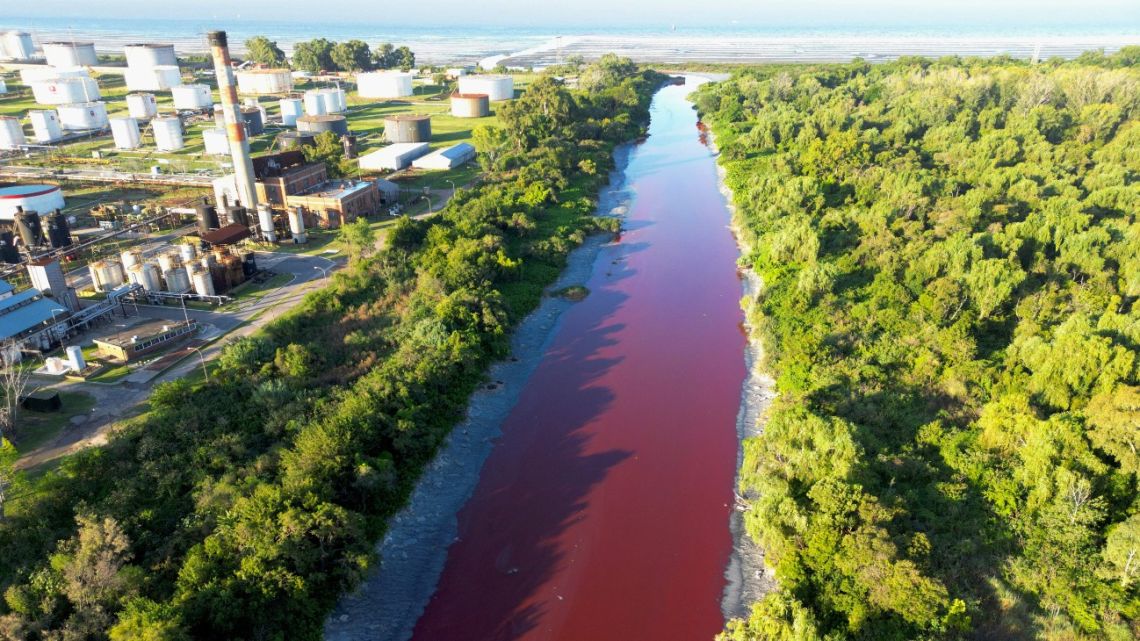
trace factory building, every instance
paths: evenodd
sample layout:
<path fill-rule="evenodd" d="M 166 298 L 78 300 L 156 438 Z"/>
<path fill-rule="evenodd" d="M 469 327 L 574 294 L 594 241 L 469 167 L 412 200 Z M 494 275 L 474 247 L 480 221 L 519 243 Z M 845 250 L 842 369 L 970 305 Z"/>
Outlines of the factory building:
<path fill-rule="evenodd" d="M 298 150 L 292 150 L 253 159 L 253 170 L 258 201 L 268 203 L 277 208 L 285 207 L 287 196 L 309 190 L 327 181 L 327 167 L 322 163 L 307 163 L 302 152 Z M 232 203 L 240 201 L 232 175 L 214 180 L 215 201 L 220 203 L 224 200 Z"/>
<path fill-rule="evenodd" d="M 15 293 L 13 287 L 5 281 L 0 280 L 0 342 L 20 341 L 45 330 L 56 324 L 61 324 L 68 316 L 68 310 L 56 301 L 43 296 L 42 292 L 34 288 Z M 46 345 L 35 345 L 38 349 Z"/>
<path fill-rule="evenodd" d="M 448 170 L 462 165 L 475 157 L 476 151 L 473 146 L 467 143 L 460 143 L 453 146 L 438 150 L 414 160 L 412 164 L 414 168 L 429 170 Z"/>
<path fill-rule="evenodd" d="M 27 267 L 30 278 L 31 285 L 71 311 L 80 311 L 79 301 L 73 289 L 68 286 L 58 259 L 42 259 L 29 262 Z"/>
<path fill-rule="evenodd" d="M 147 355 L 183 342 L 195 334 L 199 328 L 195 320 L 187 322 L 157 321 L 140 324 L 118 333 L 93 339 L 94 344 L 99 348 L 99 354 L 109 360 L 121 363 L 134 362 Z"/>
<path fill-rule="evenodd" d="M 429 149 L 429 144 L 425 142 L 419 143 L 402 143 L 392 144 L 360 157 L 358 160 L 361 170 L 368 171 L 397 170 L 406 168 L 416 159 L 428 153 Z"/>
<path fill-rule="evenodd" d="M 59 68 L 89 66 L 96 66 L 98 62 L 94 43 L 90 42 L 47 42 L 42 45 L 42 50 L 48 65 Z"/>
<path fill-rule="evenodd" d="M 287 196 L 287 207 L 302 207 L 309 211 L 319 227 L 331 229 L 378 211 L 384 202 L 383 195 L 371 181 L 331 180 L 298 194 Z"/>

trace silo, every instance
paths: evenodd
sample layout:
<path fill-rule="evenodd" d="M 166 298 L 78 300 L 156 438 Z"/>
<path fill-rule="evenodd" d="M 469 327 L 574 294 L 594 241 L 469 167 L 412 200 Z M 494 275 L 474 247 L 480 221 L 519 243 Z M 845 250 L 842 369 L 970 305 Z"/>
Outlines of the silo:
<path fill-rule="evenodd" d="M 128 270 L 132 267 L 142 263 L 143 259 L 143 255 L 138 250 L 126 250 L 121 253 L 120 256 L 123 267 Z"/>
<path fill-rule="evenodd" d="M 37 143 L 50 143 L 59 140 L 63 136 L 58 114 L 55 110 L 32 110 L 28 111 L 35 137 Z"/>
<path fill-rule="evenodd" d="M 487 94 L 491 102 L 514 99 L 514 86 L 512 77 L 503 75 L 477 75 L 475 76 L 465 76 L 458 79 L 458 89 L 460 94 Z"/>
<path fill-rule="evenodd" d="M 211 296 L 215 295 L 215 291 L 212 279 L 208 268 L 203 269 L 201 266 L 195 265 L 187 267 L 188 276 L 195 294 L 202 296 Z"/>
<path fill-rule="evenodd" d="M 189 110 L 194 111 L 211 108 L 213 104 L 211 89 L 206 84 L 191 84 L 172 87 L 171 90 L 174 108 L 178 110 Z"/>
<path fill-rule="evenodd" d="M 259 135 L 264 133 L 264 124 L 261 111 L 258 107 L 242 107 L 241 111 L 244 121 L 246 127 L 247 137 Z"/>
<path fill-rule="evenodd" d="M 315 90 L 320 99 L 323 103 L 323 113 L 328 114 L 344 113 L 345 109 L 345 102 L 343 96 L 343 91 L 338 88 L 328 88 L 324 89 Z"/>
<path fill-rule="evenodd" d="M 199 235 L 205 234 L 212 230 L 220 227 L 219 221 L 216 209 L 208 204 L 204 198 L 201 203 L 195 207 Z"/>
<path fill-rule="evenodd" d="M 8 264 L 18 264 L 20 261 L 19 253 L 15 243 L 15 238 L 13 232 L 9 231 L 0 232 L 0 260 Z"/>
<path fill-rule="evenodd" d="M 20 61 L 26 61 L 31 59 L 34 54 L 34 45 L 30 33 L 19 31 L 7 31 L 0 40 L 0 50 L 4 51 L 9 59 Z"/>
<path fill-rule="evenodd" d="M 305 108 L 305 113 L 310 116 L 321 116 L 327 114 L 326 103 L 319 90 L 310 90 L 305 92 L 303 99 Z"/>
<path fill-rule="evenodd" d="M 179 255 L 183 265 L 191 265 L 195 260 L 197 255 L 195 246 L 189 243 L 185 243 L 178 246 Z"/>
<path fill-rule="evenodd" d="M 489 97 L 487 94 L 466 94 L 456 93 L 451 95 L 451 114 L 456 117 L 461 118 L 480 118 L 490 116 Z"/>
<path fill-rule="evenodd" d="M 165 290 L 174 293 L 185 293 L 191 289 L 191 283 L 186 269 L 180 267 L 162 272 L 162 276 L 165 284 Z"/>
<path fill-rule="evenodd" d="M 87 102 L 60 106 L 58 110 L 60 122 L 64 130 L 71 131 L 87 131 L 103 129 L 107 128 L 109 124 L 105 102 Z"/>
<path fill-rule="evenodd" d="M 150 263 L 143 263 L 134 265 L 128 269 L 128 274 L 133 274 L 132 281 L 142 286 L 148 292 L 161 291 L 161 282 L 158 270 L 156 266 Z"/>
<path fill-rule="evenodd" d="M 253 69 L 234 72 L 239 94 L 256 95 L 282 94 L 292 91 L 292 72 L 288 69 Z"/>
<path fill-rule="evenodd" d="M 298 118 L 297 123 L 298 131 L 302 133 L 319 134 L 330 130 L 338 135 L 348 135 L 348 127 L 346 118 L 342 115 L 320 115 L 314 116 L 310 115 Z"/>
<path fill-rule="evenodd" d="M 127 103 L 129 116 L 136 119 L 143 120 L 149 119 L 157 115 L 157 104 L 154 95 L 149 93 L 133 93 L 127 95 L 126 99 Z"/>
<path fill-rule="evenodd" d="M 267 203 L 262 203 L 257 206 L 260 232 L 264 240 L 271 243 L 276 242 L 276 236 L 273 219 L 273 212 L 271 207 Z"/>
<path fill-rule="evenodd" d="M 51 246 L 56 249 L 68 246 L 72 243 L 70 232 L 70 228 L 66 217 L 60 210 L 56 210 L 48 220 L 48 236 Z"/>
<path fill-rule="evenodd" d="M 30 84 L 34 99 L 38 104 L 55 105 L 88 102 L 100 99 L 101 94 L 96 81 L 88 77 L 58 77 L 36 81 Z"/>
<path fill-rule="evenodd" d="M 288 218 L 291 235 L 295 244 L 304 244 L 307 240 L 307 236 L 305 232 L 305 225 L 302 207 L 294 207 L 288 210 Z"/>
<path fill-rule="evenodd" d="M 364 98 L 390 99 L 410 96 L 414 94 L 413 75 L 405 72 L 391 71 L 384 72 L 367 72 L 357 74 L 357 80 L 358 94 Z"/>
<path fill-rule="evenodd" d="M 176 251 L 168 251 L 159 254 L 157 257 L 157 261 L 160 271 L 166 272 L 181 266 L 181 262 L 180 253 Z"/>
<path fill-rule="evenodd" d="M 178 117 L 157 117 L 151 120 L 152 131 L 154 136 L 156 148 L 161 151 L 176 151 L 184 148 L 184 143 L 181 122 Z"/>
<path fill-rule="evenodd" d="M 141 136 L 138 121 L 132 117 L 116 117 L 109 120 L 114 143 L 117 149 L 122 149 L 126 150 L 138 148 L 141 144 Z"/>
<path fill-rule="evenodd" d="M 43 243 L 43 232 L 39 214 L 33 211 L 26 211 L 18 210 L 13 217 L 14 225 L 25 247 L 36 247 Z"/>
<path fill-rule="evenodd" d="M 228 155 L 230 152 L 228 139 L 224 128 L 217 127 L 203 130 L 203 140 L 206 154 L 211 155 Z"/>
<path fill-rule="evenodd" d="M 0 149 L 16 149 L 26 144 L 26 139 L 23 132 L 22 126 L 18 118 L 11 116 L 0 116 Z"/>
<path fill-rule="evenodd" d="M 296 98 L 286 98 L 279 101 L 280 111 L 283 125 L 288 126 L 295 126 L 297 120 L 304 112 L 303 100 Z"/>
<path fill-rule="evenodd" d="M 384 118 L 384 133 L 387 140 L 393 143 L 412 143 L 431 142 L 431 127 L 430 116 L 426 115 L 398 114 Z"/>
<path fill-rule="evenodd" d="M 103 284 L 103 271 L 105 267 L 105 261 L 95 261 L 89 264 L 89 270 L 93 288 L 97 292 L 102 292 L 107 291 L 108 288 Z"/>
<path fill-rule="evenodd" d="M 98 61 L 94 44 L 90 42 L 73 42 L 48 42 L 43 44 L 42 48 L 47 64 L 54 67 L 96 66 Z"/>
<path fill-rule="evenodd" d="M 177 66 L 178 62 L 173 45 L 169 44 L 135 43 L 124 46 L 124 53 L 128 67 L 134 69 L 148 69 L 160 66 Z"/>
<path fill-rule="evenodd" d="M 103 267 L 100 271 L 100 279 L 104 287 L 108 290 L 116 288 L 124 283 L 124 275 L 122 265 L 116 261 L 108 260 L 103 262 Z"/>

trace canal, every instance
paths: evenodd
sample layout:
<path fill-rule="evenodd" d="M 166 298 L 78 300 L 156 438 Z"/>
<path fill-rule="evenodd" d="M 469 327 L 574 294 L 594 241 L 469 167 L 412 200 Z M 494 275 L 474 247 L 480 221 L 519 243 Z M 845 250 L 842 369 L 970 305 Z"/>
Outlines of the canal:
<path fill-rule="evenodd" d="M 703 144 L 695 112 L 686 98 L 697 79 L 684 86 L 667 86 L 654 97 L 649 137 L 631 150 L 625 174 L 632 195 L 621 239 L 600 249 L 587 283 L 590 295 L 564 312 L 543 356 L 510 412 L 472 494 L 458 516 L 458 536 L 450 548 L 437 588 L 415 628 L 415 640 L 710 640 L 722 627 L 721 601 L 732 543 L 729 525 L 737 451 L 736 419 L 745 372 L 738 252 L 729 228 L 730 216 L 718 185 L 714 154 Z"/>

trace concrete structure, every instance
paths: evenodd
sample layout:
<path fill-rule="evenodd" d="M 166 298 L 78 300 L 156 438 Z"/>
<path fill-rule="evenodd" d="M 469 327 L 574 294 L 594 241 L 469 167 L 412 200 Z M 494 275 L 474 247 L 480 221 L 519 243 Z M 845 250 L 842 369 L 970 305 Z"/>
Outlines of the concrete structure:
<path fill-rule="evenodd" d="M 235 77 L 239 93 L 250 95 L 267 95 L 288 93 L 292 91 L 293 85 L 292 75 L 290 69 L 250 69 L 236 72 Z"/>
<path fill-rule="evenodd" d="M 42 259 L 29 262 L 27 267 L 32 287 L 42 292 L 71 311 L 80 311 L 79 303 L 74 291 L 68 286 L 62 269 L 57 259 Z"/>
<path fill-rule="evenodd" d="M 286 98 L 279 101 L 280 112 L 283 126 L 295 126 L 298 118 L 304 114 L 304 104 L 303 99 L 295 98 Z"/>
<path fill-rule="evenodd" d="M 108 359 L 123 363 L 136 361 L 142 357 L 178 344 L 193 336 L 198 328 L 197 323 L 192 320 L 188 322 L 154 321 L 137 325 L 119 333 L 93 339 L 94 344 L 99 348 L 100 355 Z"/>
<path fill-rule="evenodd" d="M 190 84 L 171 87 L 174 109 L 195 111 L 212 108 L 213 103 L 212 93 L 209 86 L 202 84 Z"/>
<path fill-rule="evenodd" d="M 157 103 L 154 95 L 149 93 L 133 93 L 127 95 L 126 100 L 130 117 L 142 120 L 147 120 L 157 115 Z"/>
<path fill-rule="evenodd" d="M 297 118 L 297 128 L 299 132 L 313 134 L 318 134 L 330 131 L 340 135 L 347 135 L 349 131 L 347 120 L 343 115 L 307 115 Z"/>
<path fill-rule="evenodd" d="M 436 151 L 416 159 L 412 163 L 413 167 L 428 170 L 448 170 L 459 166 L 469 161 L 475 157 L 476 151 L 474 147 L 467 143 L 460 143 L 453 146 Z"/>
<path fill-rule="evenodd" d="M 0 150 L 6 150 L 17 149 L 26 144 L 26 138 L 23 132 L 23 128 L 19 119 L 13 116 L 0 116 Z"/>
<path fill-rule="evenodd" d="M 398 170 L 406 168 L 416 159 L 428 153 L 429 149 L 428 143 L 396 143 L 360 157 L 358 160 L 361 170 L 368 171 Z"/>
<path fill-rule="evenodd" d="M 47 64 L 56 67 L 96 66 L 98 61 L 94 43 L 90 42 L 72 42 L 51 42 L 43 43 L 42 50 Z"/>
<path fill-rule="evenodd" d="M 431 120 L 429 115 L 397 114 L 385 117 L 384 122 L 384 134 L 387 141 L 393 143 L 410 143 L 431 142 Z"/>
<path fill-rule="evenodd" d="M 65 208 L 64 196 L 60 187 L 55 185 L 37 184 L 24 184 L 0 187 L 0 221 L 12 221 L 17 211 L 28 211 L 47 212 Z"/>
<path fill-rule="evenodd" d="M 62 128 L 57 111 L 53 110 L 31 110 L 28 113 L 33 129 L 36 142 L 42 144 L 55 142 L 63 137 Z"/>
<path fill-rule="evenodd" d="M 0 38 L 0 57 L 16 61 L 28 61 L 32 59 L 35 50 L 31 35 L 25 31 L 6 31 Z"/>
<path fill-rule="evenodd" d="M 170 44 L 135 43 L 124 46 L 124 50 L 127 66 L 132 69 L 147 69 L 162 66 L 177 66 L 178 64 L 174 46 Z"/>
<path fill-rule="evenodd" d="M 372 72 L 358 73 L 356 77 L 357 81 L 358 93 L 362 98 L 387 99 L 399 98 L 414 95 L 413 74 L 396 71 L 382 71 L 380 72 Z"/>
<path fill-rule="evenodd" d="M 126 150 L 135 149 L 141 146 L 141 134 L 138 122 L 135 118 L 129 117 L 117 117 L 109 119 L 109 121 L 114 142 L 116 148 Z"/>
<path fill-rule="evenodd" d="M 226 129 L 230 143 L 234 180 L 240 204 L 248 208 L 255 208 L 258 203 L 254 182 L 253 165 L 243 119 L 239 106 L 226 33 L 222 31 L 215 31 L 207 34 L 212 54 Z"/>
<path fill-rule="evenodd" d="M 58 109 L 59 119 L 64 130 L 71 131 L 87 131 L 105 129 L 109 125 L 107 112 L 105 103 L 101 102 L 76 103 L 75 104 L 61 105 Z"/>
<path fill-rule="evenodd" d="M 488 94 L 466 94 L 456 93 L 451 96 L 450 102 L 452 115 L 459 118 L 480 118 L 490 116 L 490 102 Z"/>
<path fill-rule="evenodd" d="M 132 91 L 165 91 L 182 84 L 181 73 L 178 67 L 173 65 L 165 65 L 147 68 L 128 68 L 124 75 L 128 89 Z"/>
<path fill-rule="evenodd" d="M 266 202 L 278 208 L 285 207 L 287 195 L 302 193 L 327 181 L 327 167 L 322 163 L 307 163 L 302 152 L 297 149 L 259 157 L 253 160 L 256 194 L 259 202 Z M 215 196 L 215 202 L 234 202 L 239 200 L 233 175 L 213 180 L 213 185 Z"/>
<path fill-rule="evenodd" d="M 67 346 L 65 351 L 67 355 L 68 364 L 71 370 L 77 373 L 82 372 L 86 367 L 86 363 L 82 351 L 82 347 L 77 345 Z"/>
<path fill-rule="evenodd" d="M 181 150 L 184 146 L 184 141 L 181 121 L 177 116 L 155 117 L 151 122 L 156 148 L 162 151 L 174 151 Z"/>
<path fill-rule="evenodd" d="M 382 198 L 380 193 L 371 182 L 347 180 L 330 180 L 299 194 L 287 196 L 287 207 L 302 207 L 309 212 L 319 226 L 332 229 L 361 217 L 378 211 L 382 204 Z"/>
<path fill-rule="evenodd" d="M 202 134 L 206 154 L 224 156 L 230 153 L 228 140 L 224 128 L 215 127 L 203 130 Z"/>
<path fill-rule="evenodd" d="M 304 212 L 303 208 L 298 206 L 289 208 L 287 213 L 291 237 L 295 244 L 303 244 L 307 242 L 307 235 L 305 231 Z"/>
<path fill-rule="evenodd" d="M 460 94 L 486 94 L 491 102 L 514 99 L 514 82 L 512 76 L 498 75 L 473 75 L 459 78 L 458 83 L 458 89 Z"/>
<path fill-rule="evenodd" d="M 47 79 L 36 81 L 30 84 L 35 101 L 40 104 L 53 105 L 68 104 L 95 101 L 102 97 L 96 81 L 88 77 L 63 77 L 61 78 Z"/>
<path fill-rule="evenodd" d="M 273 243 L 276 242 L 276 234 L 273 216 L 273 211 L 269 204 L 263 202 L 259 204 L 257 209 L 258 217 L 258 224 L 261 237 L 267 242 Z"/>

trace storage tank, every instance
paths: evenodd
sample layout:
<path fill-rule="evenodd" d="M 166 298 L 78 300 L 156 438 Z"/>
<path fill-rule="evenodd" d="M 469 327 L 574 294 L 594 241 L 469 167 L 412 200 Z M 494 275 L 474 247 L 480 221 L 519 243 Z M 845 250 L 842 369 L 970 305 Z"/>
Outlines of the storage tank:
<path fill-rule="evenodd" d="M 59 117 L 63 129 L 69 131 L 87 131 L 107 128 L 109 124 L 105 102 L 89 102 L 65 105 L 61 105 L 58 109 Z"/>
<path fill-rule="evenodd" d="M 451 104 L 451 113 L 454 117 L 463 118 L 480 118 L 490 116 L 489 96 L 486 94 L 466 94 L 456 93 L 451 96 L 450 102 Z"/>
<path fill-rule="evenodd" d="M 514 99 L 514 84 L 512 76 L 500 75 L 475 75 L 461 77 L 458 81 L 458 91 L 462 94 L 486 94 L 491 102 Z"/>
<path fill-rule="evenodd" d="M 3 95 L 7 93 L 7 86 L 5 81 L 4 80 L 0 80 L 0 95 Z"/>
<path fill-rule="evenodd" d="M 58 113 L 54 110 L 32 110 L 28 112 L 33 129 L 36 142 L 41 143 L 50 143 L 59 140 L 63 135 Z"/>
<path fill-rule="evenodd" d="M 89 271 L 93 289 L 97 292 L 102 292 L 107 291 L 107 287 L 103 283 L 102 275 L 105 265 L 105 261 L 96 261 L 89 263 Z"/>
<path fill-rule="evenodd" d="M 203 235 L 214 229 L 218 229 L 220 226 L 216 209 L 204 200 L 195 207 L 196 217 L 199 235 Z"/>
<path fill-rule="evenodd" d="M 325 101 L 319 90 L 310 90 L 305 92 L 304 99 L 305 113 L 310 116 L 319 116 L 327 114 L 327 106 Z"/>
<path fill-rule="evenodd" d="M 138 121 L 132 117 L 117 117 L 109 119 L 113 139 L 116 148 L 126 150 L 138 148 L 141 144 L 141 136 Z"/>
<path fill-rule="evenodd" d="M 308 115 L 298 118 L 297 123 L 298 131 L 303 133 L 316 134 L 331 131 L 339 135 L 348 135 L 348 126 L 346 118 L 342 115 Z"/>
<path fill-rule="evenodd" d="M 211 296 L 215 295 L 215 290 L 209 269 L 194 265 L 187 268 L 188 274 L 194 293 L 201 296 Z"/>
<path fill-rule="evenodd" d="M 120 257 L 123 267 L 128 270 L 133 267 L 142 263 L 143 259 L 141 252 L 134 250 L 126 250 L 121 253 Z"/>
<path fill-rule="evenodd" d="M 154 95 L 149 93 L 133 93 L 127 95 L 126 99 L 129 116 L 136 119 L 143 120 L 149 119 L 157 115 L 157 103 Z"/>
<path fill-rule="evenodd" d="M 307 240 L 307 236 L 305 232 L 305 227 L 303 211 L 302 207 L 294 207 L 288 210 L 288 218 L 291 235 L 295 244 L 304 244 Z"/>
<path fill-rule="evenodd" d="M 280 111 L 283 125 L 288 126 L 295 126 L 298 117 L 304 115 L 304 100 L 297 98 L 286 98 L 279 101 Z"/>
<path fill-rule="evenodd" d="M 244 107 L 240 109 L 246 127 L 247 137 L 255 136 L 264 133 L 264 124 L 260 108 L 256 107 Z"/>
<path fill-rule="evenodd" d="M 393 143 L 410 143 L 431 142 L 431 126 L 430 115 L 397 114 L 389 116 L 384 119 L 384 133 L 387 140 Z"/>
<path fill-rule="evenodd" d="M 0 260 L 8 264 L 17 264 L 21 262 L 19 252 L 16 246 L 14 234 L 10 231 L 4 231 L 0 233 Z"/>
<path fill-rule="evenodd" d="M 180 253 L 176 250 L 172 250 L 170 251 L 162 252 L 157 257 L 157 263 L 159 268 L 162 272 L 166 272 L 181 266 L 181 260 Z"/>
<path fill-rule="evenodd" d="M 98 61 L 94 43 L 90 42 L 73 42 L 47 42 L 42 45 L 42 50 L 48 65 L 57 67 L 96 66 Z"/>
<path fill-rule="evenodd" d="M 204 84 L 191 84 L 171 87 L 174 108 L 178 110 L 190 110 L 194 111 L 211 108 L 213 104 L 212 93 L 210 87 Z"/>
<path fill-rule="evenodd" d="M 26 139 L 24 135 L 22 125 L 17 117 L 10 116 L 0 116 L 0 149 L 16 149 L 26 144 Z"/>
<path fill-rule="evenodd" d="M 160 66 L 177 66 L 178 62 L 173 44 L 134 43 L 125 46 L 124 50 L 127 66 L 132 69 L 148 69 Z"/>
<path fill-rule="evenodd" d="M 357 83 L 358 93 L 362 98 L 390 99 L 410 96 L 414 94 L 413 81 L 413 75 L 409 73 L 396 71 L 382 71 L 380 72 L 365 72 L 357 74 Z"/>
<path fill-rule="evenodd" d="M 137 69 L 131 68 L 124 73 L 127 88 L 132 91 L 165 91 L 182 84 L 181 74 L 178 66 L 157 66 L 157 67 Z"/>
<path fill-rule="evenodd" d="M 186 243 L 178 246 L 179 257 L 183 265 L 189 265 L 193 263 L 197 256 L 196 247 L 192 244 Z"/>
<path fill-rule="evenodd" d="M 12 221 L 16 213 L 21 210 L 32 211 L 50 211 L 65 208 L 65 203 L 62 190 L 58 185 L 38 184 L 23 184 L 0 187 L 0 220 Z"/>
<path fill-rule="evenodd" d="M 248 279 L 256 273 L 257 269 L 255 260 L 255 252 L 246 249 L 239 254 L 243 276 L 243 280 Z"/>
<path fill-rule="evenodd" d="M 234 72 L 239 93 L 249 95 L 263 95 L 289 93 L 293 89 L 292 72 L 288 69 L 253 69 Z"/>
<path fill-rule="evenodd" d="M 62 77 L 35 81 L 30 84 L 35 101 L 40 104 L 53 105 L 88 102 L 101 99 L 101 94 L 96 81 L 88 77 Z"/>
<path fill-rule="evenodd" d="M 310 133 L 304 133 L 297 131 L 286 131 L 278 135 L 276 141 L 278 149 L 282 150 L 299 149 L 305 146 L 311 146 L 315 145 L 314 135 Z"/>
<path fill-rule="evenodd" d="M 72 244 L 69 225 L 66 216 L 61 211 L 57 210 L 47 219 L 47 236 L 49 243 L 53 249 L 57 249 L 66 247 Z"/>
<path fill-rule="evenodd" d="M 124 275 L 122 267 L 118 262 L 111 260 L 104 260 L 91 263 L 90 268 L 92 280 L 96 290 L 101 292 L 112 290 L 123 284 L 124 280 Z"/>
<path fill-rule="evenodd" d="M 271 207 L 265 203 L 260 203 L 257 208 L 258 213 L 259 227 L 263 239 L 271 243 L 276 242 L 276 236 L 273 218 L 273 212 Z"/>
<path fill-rule="evenodd" d="M 72 370 L 76 372 L 81 372 L 86 368 L 86 364 L 83 355 L 81 346 L 76 345 L 66 347 L 66 352 L 69 364 Z"/>
<path fill-rule="evenodd" d="M 346 103 L 344 98 L 343 91 L 338 88 L 327 88 L 323 89 L 313 90 L 323 103 L 323 114 L 330 114 L 343 113 L 346 108 Z"/>
<path fill-rule="evenodd" d="M 0 51 L 3 51 L 8 59 L 19 61 L 26 61 L 31 59 L 34 54 L 34 45 L 30 34 L 22 31 L 6 31 L 0 39 Z"/>
<path fill-rule="evenodd" d="M 177 151 L 184 147 L 183 133 L 180 118 L 171 116 L 155 117 L 151 122 L 152 132 L 154 136 L 156 148 L 162 151 Z"/>
<path fill-rule="evenodd" d="M 203 130 L 203 140 L 206 154 L 224 156 L 230 153 L 228 138 L 224 129 L 215 127 Z"/>
<path fill-rule="evenodd" d="M 170 270 L 164 271 L 162 275 L 166 291 L 174 293 L 185 293 L 191 289 L 191 283 L 186 268 L 178 267 Z"/>
<path fill-rule="evenodd" d="M 21 239 L 25 247 L 35 247 L 43 244 L 43 231 L 39 215 L 34 211 L 19 211 L 15 213 L 13 220 L 15 228 Z"/>
<path fill-rule="evenodd" d="M 142 263 L 131 266 L 127 271 L 131 281 L 140 285 L 148 292 L 161 291 L 161 282 L 159 273 L 157 267 L 150 263 Z"/>

